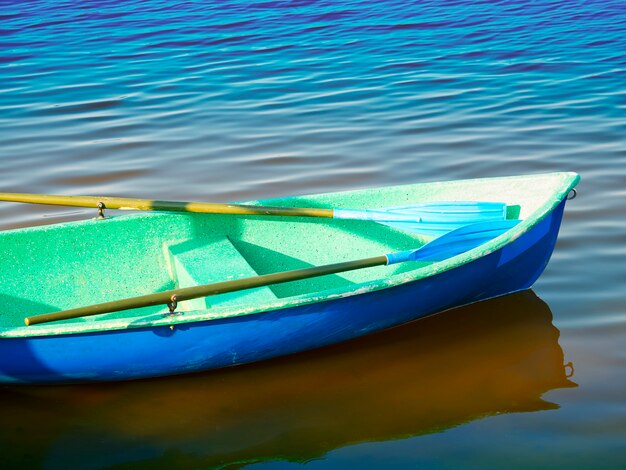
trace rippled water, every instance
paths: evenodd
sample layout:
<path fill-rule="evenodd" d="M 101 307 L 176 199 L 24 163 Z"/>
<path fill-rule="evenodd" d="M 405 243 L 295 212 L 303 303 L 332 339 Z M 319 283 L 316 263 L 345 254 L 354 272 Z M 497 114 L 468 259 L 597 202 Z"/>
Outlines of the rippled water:
<path fill-rule="evenodd" d="M 530 468 L 623 468 L 626 461 L 626 258 L 626 4 L 621 0 L 556 1 L 292 2 L 111 2 L 22 2 L 0 4 L 0 187 L 1 191 L 134 196 L 165 199 L 227 201 L 436 180 L 568 170 L 582 174 L 579 197 L 568 205 L 556 254 L 533 290 L 548 306 L 528 295 L 470 309 L 480 327 L 460 326 L 460 316 L 451 313 L 331 351 L 238 371 L 115 386 L 41 389 L 0 388 L 1 443 L 5 462 L 58 468 L 159 465 L 190 467 L 264 461 L 251 467 L 292 468 L 314 458 L 306 467 Z M 91 217 L 90 211 L 0 203 L 0 229 Z M 569 380 L 547 366 L 560 361 L 573 363 L 575 374 Z M 319 375 L 319 381 L 305 375 L 307 368 Z"/>

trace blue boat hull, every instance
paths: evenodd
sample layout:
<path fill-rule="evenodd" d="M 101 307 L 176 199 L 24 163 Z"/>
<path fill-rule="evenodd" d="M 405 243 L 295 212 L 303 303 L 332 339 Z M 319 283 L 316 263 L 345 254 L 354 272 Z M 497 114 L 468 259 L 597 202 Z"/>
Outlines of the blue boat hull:
<path fill-rule="evenodd" d="M 185 373 L 220 368 L 263 360 L 329 345 L 395 326 L 447 309 L 529 288 L 544 270 L 554 249 L 565 205 L 564 201 L 531 230 L 501 249 L 464 265 L 437 275 L 398 286 L 363 294 L 258 314 L 178 325 L 172 330 L 166 326 L 120 330 L 98 333 L 72 334 L 54 336 L 4 339 L 0 342 L 0 383 L 46 383 L 125 380 Z"/>

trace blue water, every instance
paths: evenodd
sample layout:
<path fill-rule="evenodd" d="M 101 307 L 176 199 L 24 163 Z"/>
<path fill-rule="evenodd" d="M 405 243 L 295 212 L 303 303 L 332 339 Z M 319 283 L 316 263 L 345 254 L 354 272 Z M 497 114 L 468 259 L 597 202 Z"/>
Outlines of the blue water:
<path fill-rule="evenodd" d="M 574 387 L 553 389 L 542 396 L 557 408 L 520 413 L 486 413 L 435 433 L 424 430 L 386 435 L 333 445 L 306 467 L 528 468 L 623 468 L 626 464 L 626 299 L 623 289 L 626 267 L 626 1 L 500 1 L 188 2 L 146 0 L 142 2 L 0 2 L 0 191 L 116 195 L 166 199 L 228 201 L 416 182 L 555 171 L 577 171 L 583 176 L 578 198 L 568 205 L 559 244 L 550 265 L 533 290 L 548 304 L 566 361 L 575 364 Z M 190 455 L 202 454 L 199 444 L 153 444 L 148 431 L 140 438 L 116 441 L 117 463 L 135 463 L 175 454 L 181 467 Z M 93 214 L 82 210 L 0 204 L 0 227 L 4 229 L 84 218 Z M 48 466 L 62 465 L 64 433 L 43 436 L 38 451 Z M 303 458 L 289 453 L 291 442 L 257 468 L 297 468 Z M 65 418 L 50 411 L 60 397 L 42 393 L 44 406 L 32 420 L 62 422 Z M 4 392 L 5 411 L 27 408 L 13 390 Z M 103 426 L 96 418 L 88 430 L 102 443 Z M 13 423 L 4 429 L 13 436 L 25 429 Z M 69 436 L 81 436 L 81 426 L 72 424 Z"/>

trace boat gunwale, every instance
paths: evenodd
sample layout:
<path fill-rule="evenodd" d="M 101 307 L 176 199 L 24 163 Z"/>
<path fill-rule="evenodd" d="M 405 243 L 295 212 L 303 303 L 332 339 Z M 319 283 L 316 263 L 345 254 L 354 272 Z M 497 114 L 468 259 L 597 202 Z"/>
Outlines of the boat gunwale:
<path fill-rule="evenodd" d="M 517 225 L 503 234 L 480 246 L 459 255 L 406 272 L 392 275 L 388 277 L 355 284 L 348 290 L 344 287 L 321 291 L 317 293 L 281 298 L 246 308 L 226 307 L 213 307 L 209 310 L 196 310 L 173 316 L 155 313 L 139 318 L 133 316 L 82 323 L 70 323 L 62 322 L 30 326 L 21 326 L 0 330 L 0 339 L 48 337 L 52 336 L 99 333 L 106 333 L 111 331 L 168 326 L 218 320 L 225 320 L 340 299 L 391 288 L 433 276 L 459 267 L 497 251 L 531 230 L 558 206 L 578 183 L 581 177 L 575 172 L 555 172 L 501 177 L 478 178 L 367 188 L 327 193 L 293 196 L 293 200 L 310 196 L 322 196 L 326 194 L 342 195 L 392 187 L 396 189 L 408 188 L 418 185 L 430 185 L 487 181 L 530 179 L 552 177 L 561 181 L 554 184 L 554 190 L 543 203 Z M 171 213 L 156 212 L 113 216 L 119 218 L 171 215 Z M 265 205 L 269 201 L 273 203 L 288 198 L 278 198 L 243 202 L 252 205 Z M 48 225 L 9 230 L 5 232 L 25 232 L 45 229 Z M 67 223 L 74 224 L 91 223 L 91 219 Z"/>

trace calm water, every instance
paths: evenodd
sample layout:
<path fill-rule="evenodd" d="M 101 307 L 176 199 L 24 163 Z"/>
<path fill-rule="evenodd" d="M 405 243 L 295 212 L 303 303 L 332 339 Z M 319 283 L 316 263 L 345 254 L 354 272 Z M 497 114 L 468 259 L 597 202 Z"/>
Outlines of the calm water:
<path fill-rule="evenodd" d="M 88 387 L 0 388 L 0 443 L 3 465 L 54 468 L 167 467 L 332 468 L 626 468 L 626 459 L 626 147 L 626 2 L 619 0 L 557 1 L 289 2 L 147 2 L 0 2 L 0 191 L 111 195 L 218 202 L 416 182 L 567 170 L 582 173 L 579 197 L 568 205 L 555 256 L 531 292 L 435 316 L 400 329 L 325 350 L 253 367 L 181 378 Z M 0 228 L 4 229 L 92 217 L 92 211 L 2 203 L 0 207 Z"/>

